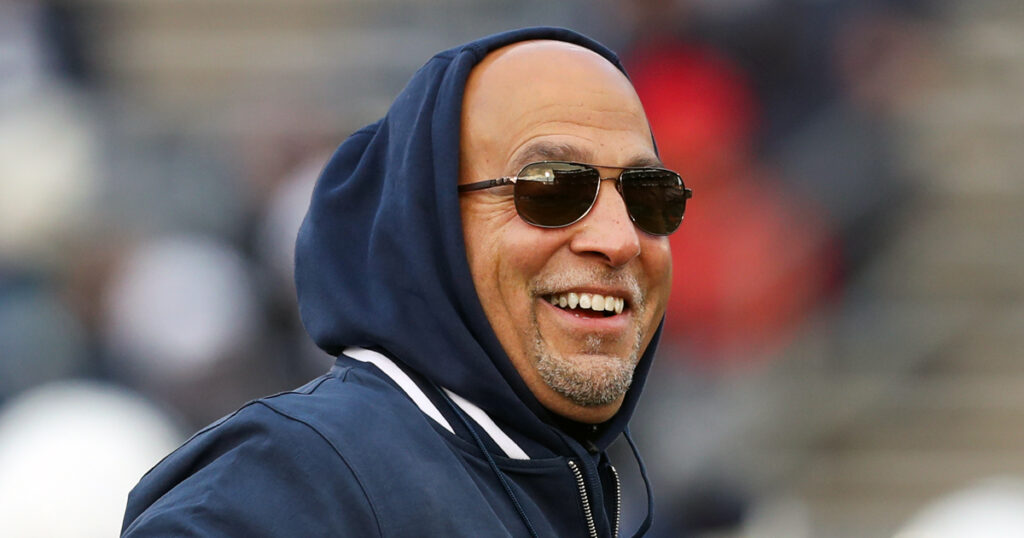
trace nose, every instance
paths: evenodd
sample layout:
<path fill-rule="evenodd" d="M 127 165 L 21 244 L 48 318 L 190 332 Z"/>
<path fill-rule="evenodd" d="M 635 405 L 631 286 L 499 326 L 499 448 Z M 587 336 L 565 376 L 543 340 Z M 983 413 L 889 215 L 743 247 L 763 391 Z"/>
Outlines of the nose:
<path fill-rule="evenodd" d="M 612 267 L 620 267 L 640 254 L 640 241 L 639 232 L 628 215 L 624 201 L 616 189 L 613 179 L 602 182 L 594 205 L 586 216 L 574 226 L 575 232 L 570 243 L 570 248 L 577 254 L 587 256 L 597 256 Z"/>

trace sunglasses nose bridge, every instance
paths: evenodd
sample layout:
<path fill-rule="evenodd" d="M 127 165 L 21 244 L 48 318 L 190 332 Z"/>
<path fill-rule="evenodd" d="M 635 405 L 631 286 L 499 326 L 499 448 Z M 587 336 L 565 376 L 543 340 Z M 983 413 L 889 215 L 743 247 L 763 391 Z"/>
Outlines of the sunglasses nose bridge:
<path fill-rule="evenodd" d="M 599 181 L 599 185 L 598 189 L 600 189 L 600 185 L 602 185 L 607 181 L 613 181 L 616 189 L 620 196 L 622 195 L 622 182 L 620 181 L 621 175 L 615 176 L 600 177 Z"/>
<path fill-rule="evenodd" d="M 624 209 L 628 212 L 625 202 L 625 198 L 623 192 L 623 188 L 621 180 L 621 174 L 617 176 L 600 177 L 599 180 L 594 202 L 595 205 L 600 195 L 601 186 L 607 181 L 613 181 L 614 183 L 615 189 L 622 201 Z"/>
<path fill-rule="evenodd" d="M 594 195 L 594 199 L 591 205 L 591 209 L 587 213 L 592 213 L 598 205 L 602 203 L 602 193 L 603 187 L 606 181 L 614 181 L 614 189 L 618 196 L 613 196 L 609 199 L 606 198 L 603 203 L 605 204 L 612 203 L 617 206 L 614 211 L 621 211 L 622 215 L 625 215 L 628 221 L 632 221 L 629 211 L 622 193 L 622 188 L 621 181 L 616 177 L 604 177 L 600 179 L 597 187 L 597 191 Z"/>

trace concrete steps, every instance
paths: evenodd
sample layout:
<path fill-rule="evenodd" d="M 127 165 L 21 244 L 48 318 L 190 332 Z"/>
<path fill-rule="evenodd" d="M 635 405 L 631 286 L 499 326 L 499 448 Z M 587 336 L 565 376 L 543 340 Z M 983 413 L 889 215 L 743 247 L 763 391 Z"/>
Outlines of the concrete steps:
<path fill-rule="evenodd" d="M 1024 477 L 1024 149 L 1024 30 L 1024 5 L 1008 0 L 948 4 L 947 23 L 938 36 L 943 72 L 937 85 L 913 105 L 906 118 L 913 134 L 913 164 L 922 192 L 886 255 L 862 282 L 874 296 L 900 304 L 930 305 L 964 313 L 948 318 L 943 334 L 932 334 L 934 345 L 921 349 L 902 374 L 894 376 L 875 400 L 813 442 L 795 469 L 787 486 L 805 504 L 813 536 L 845 537 L 889 536 L 916 511 L 938 497 L 991 475 L 1012 474 Z M 886 375 L 884 363 L 874 356 L 869 342 L 855 365 L 863 379 Z M 861 330 L 868 340 L 884 331 Z M 843 384 L 839 375 L 829 382 Z M 876 309 L 888 310 L 881 301 Z"/>
<path fill-rule="evenodd" d="M 549 24 L 569 24 L 565 14 L 574 6 L 533 0 L 511 3 L 492 0 L 443 0 L 439 2 L 400 0 L 349 0 L 342 2 L 323 0 L 276 0 L 203 2 L 198 0 L 133 2 L 126 0 L 99 0 L 88 7 L 96 12 L 90 31 L 99 47 L 94 53 L 113 92 L 137 102 L 137 106 L 175 122 L 181 128 L 216 134 L 235 134 L 249 125 L 235 117 L 262 106 L 304 106 L 329 116 L 325 122 L 342 134 L 380 117 L 414 71 L 434 53 L 472 38 L 538 19 L 538 14 L 546 14 Z"/>

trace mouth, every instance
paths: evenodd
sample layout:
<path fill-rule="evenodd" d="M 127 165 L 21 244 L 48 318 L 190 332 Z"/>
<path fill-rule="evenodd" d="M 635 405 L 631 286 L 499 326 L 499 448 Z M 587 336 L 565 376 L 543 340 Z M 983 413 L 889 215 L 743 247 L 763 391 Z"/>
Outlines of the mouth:
<path fill-rule="evenodd" d="M 611 295 L 604 295 L 593 293 L 586 293 L 569 292 L 565 293 L 558 293 L 544 296 L 551 305 L 573 314 L 578 317 L 601 318 L 607 318 L 623 314 L 623 310 L 628 310 L 628 304 L 624 298 Z"/>

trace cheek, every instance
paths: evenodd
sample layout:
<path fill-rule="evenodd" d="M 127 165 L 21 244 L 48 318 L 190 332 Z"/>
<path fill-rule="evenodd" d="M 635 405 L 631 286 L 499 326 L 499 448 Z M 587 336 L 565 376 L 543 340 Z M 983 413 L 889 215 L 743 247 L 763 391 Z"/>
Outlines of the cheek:
<path fill-rule="evenodd" d="M 500 316 L 508 319 L 511 323 L 510 331 L 521 335 L 532 334 L 532 321 L 535 317 L 538 298 L 533 293 L 536 280 L 550 272 L 557 271 L 556 256 L 559 244 L 557 232 L 541 230 L 519 221 L 506 228 L 487 251 L 488 259 L 482 263 L 488 272 L 484 289 L 477 289 L 482 297 L 488 297 L 492 303 L 486 307 L 491 316 Z"/>
<path fill-rule="evenodd" d="M 557 269 L 560 264 L 560 250 L 567 245 L 572 236 L 568 228 L 558 229 L 541 229 L 526 223 L 518 218 L 508 226 L 500 246 L 500 252 L 507 277 L 524 276 L 529 279 Z"/>
<path fill-rule="evenodd" d="M 671 286 L 672 264 L 671 252 L 667 237 L 651 238 L 642 245 L 641 258 L 650 293 L 650 297 L 656 319 L 660 319 L 666 306 Z"/>
<path fill-rule="evenodd" d="M 467 256 L 476 289 L 489 315 L 517 313 L 526 301 L 530 276 L 533 269 L 534 261 L 530 256 L 529 241 L 523 239 L 523 233 L 512 223 L 482 223 L 487 227 L 465 231 Z"/>
<path fill-rule="evenodd" d="M 488 242 L 486 238 L 476 237 L 471 240 L 467 233 L 466 250 L 472 278 L 478 295 L 484 305 L 485 309 L 492 305 L 497 297 L 497 284 L 501 278 L 499 268 L 501 261 L 500 251 L 493 249 L 494 243 Z"/>
<path fill-rule="evenodd" d="M 532 233 L 534 229 L 525 230 L 515 225 L 512 230 L 507 231 L 502 238 L 494 243 L 492 251 L 495 285 L 502 295 L 504 300 L 510 303 L 524 303 L 530 300 L 529 295 L 533 279 L 543 272 L 547 262 L 552 257 L 552 251 L 547 246 L 543 236 Z"/>
<path fill-rule="evenodd" d="M 530 275 L 530 260 L 525 257 L 518 243 L 505 241 L 506 237 L 496 233 L 479 245 L 470 261 L 475 286 L 485 314 L 498 340 L 514 362 L 526 353 L 527 343 L 532 334 L 533 304 L 529 291 Z"/>

